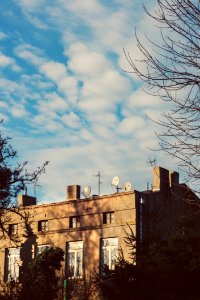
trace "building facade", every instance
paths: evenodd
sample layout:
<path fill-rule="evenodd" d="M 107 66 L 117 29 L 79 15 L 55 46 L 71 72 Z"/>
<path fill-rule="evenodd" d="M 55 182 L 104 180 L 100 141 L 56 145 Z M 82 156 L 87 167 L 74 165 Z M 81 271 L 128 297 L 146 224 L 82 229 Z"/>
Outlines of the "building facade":
<path fill-rule="evenodd" d="M 132 230 L 138 242 L 138 251 L 142 249 L 142 244 L 149 232 L 152 215 L 155 211 L 162 212 L 161 222 L 156 225 L 165 233 L 173 229 L 178 220 L 182 218 L 183 212 L 188 211 L 188 202 L 185 208 L 185 203 L 184 198 L 188 189 L 185 185 L 179 184 L 178 173 L 169 171 L 159 167 L 153 168 L 153 183 L 152 188 L 142 192 L 136 191 L 122 192 L 118 192 L 114 194 L 102 196 L 91 196 L 87 198 L 81 199 L 80 186 L 76 185 L 67 187 L 66 200 L 62 202 L 37 205 L 35 198 L 27 195 L 19 195 L 18 200 L 18 213 L 10 213 L 10 220 L 8 226 L 8 236 L 0 241 L 0 272 L 6 280 L 20 278 L 27 265 L 32 259 L 46 248 L 53 246 L 59 247 L 63 249 L 65 253 L 65 259 L 63 263 L 61 272 L 63 277 L 72 278 L 89 278 L 95 271 L 100 273 L 101 267 L 106 264 L 110 270 L 114 269 L 120 248 L 122 249 L 125 259 L 129 260 L 129 250 L 124 240 L 126 233 Z M 191 201 L 194 201 L 195 195 L 190 191 Z"/>
<path fill-rule="evenodd" d="M 10 237 L 18 236 L 19 240 L 17 244 L 8 238 L 1 241 L 0 264 L 0 271 L 6 279 L 13 278 L 18 278 L 23 270 L 31 259 L 46 248 L 50 246 L 54 246 L 62 248 L 65 252 L 65 261 L 62 268 L 62 274 L 70 278 L 79 277 L 88 278 L 94 271 L 98 272 L 100 267 L 105 264 L 111 269 L 114 269 L 115 263 L 118 253 L 119 248 L 124 249 L 124 255 L 128 260 L 128 251 L 126 249 L 124 240 L 125 232 L 131 227 L 136 234 L 136 193 L 133 191 L 126 193 L 121 193 L 105 196 L 96 196 L 85 199 L 80 199 L 80 186 L 69 186 L 67 189 L 67 200 L 62 202 L 48 204 L 36 205 L 36 199 L 25 195 L 20 195 L 18 201 L 20 214 L 13 214 L 8 229 Z"/>

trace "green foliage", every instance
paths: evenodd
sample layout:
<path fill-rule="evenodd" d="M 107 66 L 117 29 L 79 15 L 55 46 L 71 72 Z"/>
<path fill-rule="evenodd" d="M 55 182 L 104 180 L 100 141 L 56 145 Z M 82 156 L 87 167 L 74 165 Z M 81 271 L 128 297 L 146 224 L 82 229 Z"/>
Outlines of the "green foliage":
<path fill-rule="evenodd" d="M 56 299 L 58 290 L 58 286 L 59 278 L 56 273 L 61 267 L 61 263 L 64 259 L 64 251 L 59 248 L 53 248 L 53 247 L 45 250 L 40 254 L 30 263 L 27 271 L 24 275 L 23 281 L 23 285 L 21 299 L 38 300 L 47 300 L 45 299 L 51 300 Z"/>

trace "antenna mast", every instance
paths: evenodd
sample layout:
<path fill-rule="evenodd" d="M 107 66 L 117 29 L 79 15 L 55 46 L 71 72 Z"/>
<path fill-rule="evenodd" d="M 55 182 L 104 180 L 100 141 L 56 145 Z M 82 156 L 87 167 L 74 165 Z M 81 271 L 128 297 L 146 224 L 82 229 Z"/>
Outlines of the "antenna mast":
<path fill-rule="evenodd" d="M 156 167 L 157 165 L 157 163 L 156 156 L 152 161 L 149 157 L 149 161 L 148 159 L 147 164 L 151 165 L 151 167 Z"/>
<path fill-rule="evenodd" d="M 100 186 L 102 182 L 101 181 L 101 175 L 100 170 L 97 175 L 95 175 L 93 176 L 98 177 L 98 195 L 100 195 Z"/>

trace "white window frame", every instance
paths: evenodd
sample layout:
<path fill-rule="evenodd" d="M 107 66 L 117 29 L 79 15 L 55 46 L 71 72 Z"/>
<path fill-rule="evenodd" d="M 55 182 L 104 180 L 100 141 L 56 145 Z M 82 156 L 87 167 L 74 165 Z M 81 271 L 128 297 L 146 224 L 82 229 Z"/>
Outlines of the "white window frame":
<path fill-rule="evenodd" d="M 21 265 L 20 254 L 20 249 L 19 247 L 17 248 L 7 248 L 6 251 L 6 257 L 7 263 L 6 261 L 7 271 L 7 277 L 8 281 L 14 280 L 17 281 L 19 277 L 19 270 Z"/>
<path fill-rule="evenodd" d="M 35 250 L 35 252 L 36 256 L 40 254 L 47 249 L 49 249 L 51 247 L 50 244 L 44 244 L 40 245 L 36 245 Z"/>
<path fill-rule="evenodd" d="M 114 270 L 115 268 L 116 261 L 118 257 L 118 239 L 117 237 L 113 237 L 111 238 L 105 238 L 101 239 L 101 267 L 106 266 L 107 266 L 109 270 Z M 115 256 L 113 257 L 112 258 L 113 252 L 116 252 Z M 106 259 L 105 254 L 105 252 L 108 257 Z M 108 260 L 107 262 L 105 261 Z"/>
<path fill-rule="evenodd" d="M 83 276 L 83 241 L 76 241 L 74 242 L 68 242 L 67 249 L 67 269 L 68 277 L 71 278 L 82 278 Z M 71 259 L 72 254 L 74 255 L 73 262 L 72 264 Z M 80 259 L 80 265 L 78 265 L 78 259 Z M 71 269 L 71 266 L 73 266 L 73 270 L 69 270 Z"/>

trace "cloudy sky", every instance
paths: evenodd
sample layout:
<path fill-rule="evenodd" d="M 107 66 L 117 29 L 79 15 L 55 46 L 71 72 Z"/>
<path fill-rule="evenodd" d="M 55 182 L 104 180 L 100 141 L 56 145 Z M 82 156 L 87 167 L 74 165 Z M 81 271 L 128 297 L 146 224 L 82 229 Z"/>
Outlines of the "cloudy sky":
<path fill-rule="evenodd" d="M 156 157 L 159 165 L 173 168 L 172 162 L 164 154 L 151 152 L 148 148 L 156 148 L 157 142 L 154 132 L 158 129 L 147 119 L 146 114 L 155 118 L 161 114 L 167 107 L 158 99 L 144 93 L 142 83 L 136 76 L 124 71 L 131 71 L 123 52 L 123 48 L 131 53 L 133 58 L 140 58 L 140 54 L 137 49 L 134 34 L 135 26 L 141 38 L 146 33 L 158 39 L 153 22 L 144 13 L 140 0 L 12 0 L 6 1 L 2 0 L 0 12 L 0 118 L 4 118 L 4 131 L 13 138 L 12 144 L 18 151 L 20 160 L 28 160 L 32 169 L 48 159 L 50 162 L 45 174 L 41 176 L 37 190 L 37 195 L 41 201 L 59 201 L 65 199 L 65 187 L 70 184 L 91 185 L 93 194 L 98 193 L 96 174 L 100 171 L 102 175 L 101 194 L 112 193 L 111 180 L 114 175 L 120 175 L 120 186 L 126 181 L 130 181 L 135 189 L 146 189 L 147 182 L 151 183 L 151 168 L 147 163 L 148 159 Z M 154 10 L 155 1 L 143 0 L 149 10 Z M 29 194 L 33 194 L 33 186 L 28 186 Z"/>

